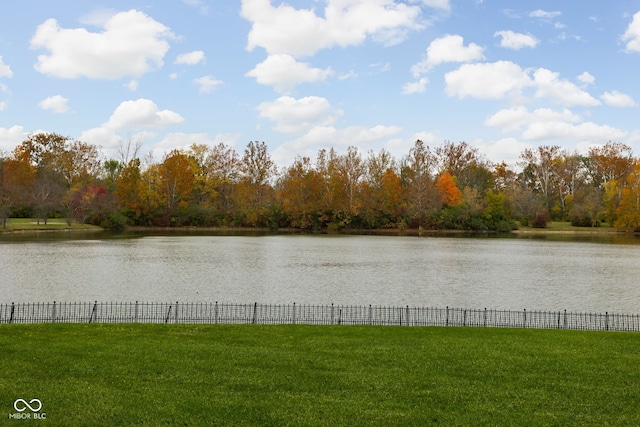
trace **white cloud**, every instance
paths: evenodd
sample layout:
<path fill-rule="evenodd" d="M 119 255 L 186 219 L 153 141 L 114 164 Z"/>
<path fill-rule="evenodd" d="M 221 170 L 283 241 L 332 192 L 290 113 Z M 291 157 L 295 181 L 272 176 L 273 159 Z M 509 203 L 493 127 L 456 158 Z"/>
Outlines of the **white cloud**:
<path fill-rule="evenodd" d="M 470 97 L 482 99 L 499 99 L 511 94 L 517 94 L 525 87 L 533 85 L 533 82 L 525 70 L 513 62 L 507 61 L 500 61 L 492 63 L 464 64 L 456 70 L 449 72 L 445 74 L 446 91 L 449 96 L 456 96 L 459 98 Z"/>
<path fill-rule="evenodd" d="M 574 124 L 563 122 L 537 122 L 532 124 L 521 134 L 524 139 L 537 141 L 544 140 L 559 140 L 564 141 L 568 139 L 576 139 L 582 141 L 596 142 L 606 140 L 618 140 L 626 136 L 627 132 L 607 125 L 598 125 L 592 122 L 586 122 L 578 124 Z"/>
<path fill-rule="evenodd" d="M 559 78 L 559 73 L 553 72 L 547 69 L 539 68 L 534 73 L 534 79 L 538 89 L 535 95 L 540 98 L 548 98 L 564 106 L 570 107 L 573 106 L 595 106 L 600 105 L 599 101 L 588 93 L 569 81 L 565 80 Z"/>
<path fill-rule="evenodd" d="M 268 55 L 270 56 L 252 70 L 245 74 L 246 76 L 255 77 L 258 83 L 265 85 L 273 86 L 276 91 L 280 93 L 290 93 L 296 85 L 303 83 L 314 83 L 326 80 L 334 72 L 329 68 L 325 69 L 313 68 L 307 63 L 296 61 L 291 55 L 283 54 Z"/>
<path fill-rule="evenodd" d="M 0 78 L 7 77 L 5 78 L 10 78 L 14 75 L 10 67 L 3 62 L 2 57 L 1 55 L 0 58 Z"/>
<path fill-rule="evenodd" d="M 272 156 L 277 163 L 281 165 L 291 164 L 296 156 L 308 156 L 314 160 L 319 150 L 323 148 L 328 149 L 333 147 L 339 152 L 346 149 L 349 146 L 358 146 L 363 154 L 376 144 L 383 145 L 388 141 L 390 137 L 400 132 L 401 128 L 394 126 L 387 126 L 379 125 L 374 127 L 352 126 L 345 128 L 336 128 L 332 126 L 317 126 L 311 129 L 303 136 L 293 141 L 286 142 L 278 147 L 273 151 Z"/>
<path fill-rule="evenodd" d="M 129 90 L 133 92 L 137 90 L 139 85 L 137 80 L 133 79 L 132 79 L 125 85 Z"/>
<path fill-rule="evenodd" d="M 198 50 L 178 55 L 174 63 L 179 64 L 194 65 L 204 61 L 205 60 L 205 56 L 203 51 Z"/>
<path fill-rule="evenodd" d="M 451 8 L 449 0 L 412 0 L 412 2 L 419 2 L 423 4 L 428 7 L 445 11 L 450 11 Z"/>
<path fill-rule="evenodd" d="M 345 80 L 353 78 L 355 78 L 359 75 L 353 70 L 351 70 L 347 72 L 339 75 L 338 77 L 337 75 L 338 80 Z"/>
<path fill-rule="evenodd" d="M 116 156 L 115 148 L 119 140 L 118 136 L 114 130 L 104 127 L 97 127 L 85 131 L 81 133 L 79 140 L 105 148 L 108 156 Z"/>
<path fill-rule="evenodd" d="M 79 18 L 79 22 L 85 25 L 100 27 L 104 27 L 105 24 L 115 15 L 121 11 L 115 9 L 102 7 L 100 8 L 94 9 L 87 13 L 83 15 Z"/>
<path fill-rule="evenodd" d="M 9 90 L 8 86 L 4 85 L 5 84 L 0 83 L 0 93 L 10 96 L 11 95 L 11 91 Z M 2 111 L 6 109 L 8 105 L 9 104 L 5 101 L 0 101 L 0 111 Z"/>
<path fill-rule="evenodd" d="M 501 36 L 500 46 L 506 48 L 517 50 L 527 47 L 532 48 L 536 47 L 539 42 L 539 40 L 529 34 L 517 33 L 510 30 L 505 30 L 501 31 L 494 32 L 494 37 Z"/>
<path fill-rule="evenodd" d="M 167 153 L 174 149 L 181 149 L 186 150 L 191 146 L 195 144 L 203 144 L 209 146 L 213 146 L 222 142 L 231 147 L 235 147 L 241 134 L 229 133 L 219 133 L 212 137 L 207 133 L 193 133 L 173 132 L 167 134 L 159 141 L 153 144 L 152 150 L 156 158 L 160 158 Z"/>
<path fill-rule="evenodd" d="M 411 71 L 416 78 L 432 69 L 434 67 L 440 64 L 450 62 L 470 62 L 484 59 L 484 48 L 474 43 L 471 43 L 465 47 L 463 37 L 459 35 L 449 35 L 433 40 L 428 47 L 425 58 L 423 60 L 412 66 Z"/>
<path fill-rule="evenodd" d="M 633 16 L 634 17 L 621 38 L 623 42 L 626 42 L 625 51 L 630 53 L 635 52 L 640 52 L 640 12 L 636 12 Z"/>
<path fill-rule="evenodd" d="M 31 48 L 48 50 L 48 54 L 39 55 L 35 68 L 41 73 L 61 78 L 71 78 L 86 77 L 96 79 L 119 79 L 125 77 L 138 77 L 163 65 L 163 59 L 170 46 L 167 40 L 174 37 L 169 28 L 163 25 L 141 12 L 134 10 L 114 14 L 104 24 L 104 30 L 99 33 L 90 32 L 83 28 L 69 29 L 61 28 L 55 19 L 49 19 L 37 27 L 36 32 L 31 41 Z"/>
<path fill-rule="evenodd" d="M 534 18 L 538 18 L 546 20 L 549 20 L 557 17 L 562 15 L 562 12 L 558 11 L 546 11 L 539 9 L 536 10 L 531 12 L 530 12 L 529 16 Z"/>
<path fill-rule="evenodd" d="M 402 94 L 408 94 L 423 93 L 426 91 L 426 87 L 429 81 L 429 79 L 425 77 L 421 77 L 418 81 L 414 82 L 410 82 L 405 84 L 402 89 Z"/>
<path fill-rule="evenodd" d="M 485 125 L 502 128 L 503 133 L 517 131 L 528 128 L 531 124 L 541 122 L 547 123 L 554 122 L 576 123 L 581 121 L 580 117 L 574 114 L 567 109 L 560 111 L 555 111 L 548 108 L 537 109 L 530 113 L 527 108 L 523 106 L 519 106 L 513 108 L 500 110 L 485 121 Z"/>
<path fill-rule="evenodd" d="M 199 93 L 208 93 L 212 92 L 215 88 L 223 83 L 221 80 L 215 80 L 212 76 L 208 75 L 193 80 L 194 84 L 196 84 L 199 88 Z"/>
<path fill-rule="evenodd" d="M 94 144 L 104 147 L 109 156 L 117 156 L 115 148 L 122 139 L 118 132 L 130 133 L 136 131 L 134 135 L 127 136 L 133 140 L 144 140 L 148 137 L 155 137 L 151 130 L 179 124 L 185 121 L 179 114 L 169 110 L 159 110 L 156 104 L 150 100 L 142 98 L 137 100 L 124 101 L 116 108 L 108 120 L 98 127 L 87 130 L 82 133 L 79 139 Z"/>
<path fill-rule="evenodd" d="M 276 123 L 275 130 L 285 133 L 292 133 L 305 132 L 314 127 L 319 126 L 330 126 L 336 121 L 337 117 L 344 113 L 340 110 L 333 109 L 326 98 L 314 96 L 310 96 L 298 99 L 287 96 L 283 96 L 272 102 L 263 102 L 257 108 L 260 117 L 266 118 Z"/>
<path fill-rule="evenodd" d="M 185 120 L 179 114 L 169 110 L 159 110 L 156 104 L 152 101 L 147 99 L 142 98 L 137 100 L 124 101 L 118 106 L 109 119 L 102 127 L 115 130 L 138 130 L 160 128 L 181 123 Z"/>
<path fill-rule="evenodd" d="M 0 152 L 9 152 L 15 149 L 22 142 L 26 135 L 25 129 L 21 126 L 15 125 L 9 128 L 0 127 Z"/>
<path fill-rule="evenodd" d="M 387 72 L 391 69 L 391 64 L 388 62 L 381 62 L 379 63 L 373 63 L 368 65 L 369 69 L 373 71 L 370 74 L 376 75 L 374 74 L 379 74 Z"/>
<path fill-rule="evenodd" d="M 68 111 L 68 99 L 63 97 L 60 95 L 56 95 L 47 98 L 41 101 L 38 105 L 41 109 L 46 110 L 50 110 L 56 113 L 64 113 Z"/>
<path fill-rule="evenodd" d="M 633 107 L 638 106 L 634 99 L 630 96 L 615 90 L 611 92 L 605 92 L 600 98 L 605 104 L 610 106 L 624 108 Z"/>
<path fill-rule="evenodd" d="M 408 154 L 411 149 L 415 144 L 416 140 L 424 141 L 425 145 L 432 146 L 440 145 L 445 138 L 431 132 L 424 132 L 416 132 L 409 137 L 397 138 L 392 138 L 387 140 L 383 147 L 391 153 L 397 159 L 401 159 Z"/>
<path fill-rule="evenodd" d="M 480 152 L 484 154 L 489 160 L 498 163 L 503 161 L 510 165 L 515 165 L 520 159 L 521 153 L 526 149 L 530 149 L 534 148 L 534 145 L 529 143 L 523 142 L 515 138 L 509 137 L 491 141 L 477 140 L 472 143 L 473 146 L 478 148 Z"/>
<path fill-rule="evenodd" d="M 569 139 L 594 142 L 605 140 L 613 140 L 620 139 L 625 136 L 627 132 L 605 125 L 599 125 L 592 122 L 583 122 L 581 117 L 565 109 L 561 111 L 555 111 L 547 108 L 543 108 L 530 112 L 523 106 L 514 108 L 501 110 L 486 120 L 485 125 L 502 128 L 503 132 L 521 132 L 521 136 L 524 140 L 533 141 L 565 141 Z"/>
<path fill-rule="evenodd" d="M 410 6 L 404 3 L 397 3 L 391 0 L 328 0 L 324 10 L 324 16 L 318 16 L 314 9 L 296 9 L 288 4 L 282 3 L 275 7 L 271 4 L 271 0 L 242 0 L 241 16 L 251 22 L 252 26 L 248 36 L 247 50 L 263 47 L 269 54 L 288 54 L 296 57 L 313 56 L 318 50 L 336 47 L 356 46 L 364 42 L 368 37 L 385 45 L 397 44 L 406 38 L 408 31 L 424 29 L 424 24 L 420 22 L 421 10 L 419 6 Z"/>
<path fill-rule="evenodd" d="M 197 8 L 199 13 L 202 15 L 207 15 L 209 12 L 209 6 L 202 0 L 182 0 L 183 2 L 184 3 L 192 7 Z"/>
<path fill-rule="evenodd" d="M 595 81 L 595 77 L 588 72 L 585 71 L 578 76 L 577 77 L 579 81 L 585 85 L 592 85 Z"/>

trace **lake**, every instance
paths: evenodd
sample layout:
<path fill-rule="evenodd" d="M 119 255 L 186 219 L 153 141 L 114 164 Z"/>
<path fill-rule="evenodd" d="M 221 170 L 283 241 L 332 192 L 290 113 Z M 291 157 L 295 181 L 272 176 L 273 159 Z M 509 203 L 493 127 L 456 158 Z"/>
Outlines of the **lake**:
<path fill-rule="evenodd" d="M 544 310 L 556 310 L 627 313 L 640 313 L 640 243 L 634 237 L 533 238 L 342 235 L 199 235 L 192 234 L 141 235 L 48 233 L 35 235 L 0 236 L 0 302 L 111 301 L 211 302 L 366 305 L 385 305 Z"/>

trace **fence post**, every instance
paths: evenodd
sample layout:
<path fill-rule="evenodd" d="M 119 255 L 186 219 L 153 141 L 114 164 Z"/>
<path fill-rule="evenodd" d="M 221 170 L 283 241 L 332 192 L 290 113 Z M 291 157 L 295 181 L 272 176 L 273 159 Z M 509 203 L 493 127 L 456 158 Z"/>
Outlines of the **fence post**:
<path fill-rule="evenodd" d="M 609 329 L 609 321 L 608 312 L 605 312 L 605 330 L 608 331 Z"/>
<path fill-rule="evenodd" d="M 54 300 L 52 308 L 51 322 L 53 323 L 55 322 L 56 314 L 56 303 Z"/>
<path fill-rule="evenodd" d="M 138 301 L 135 302 L 134 320 L 137 324 L 138 320 L 138 312 L 139 308 L 138 305 Z"/>
<path fill-rule="evenodd" d="M 170 303 L 168 310 L 165 320 L 165 324 L 168 323 L 168 322 L 170 315 L 172 307 L 172 306 Z"/>
<path fill-rule="evenodd" d="M 467 309 L 465 309 L 463 313 L 463 327 L 466 327 L 467 311 Z"/>
<path fill-rule="evenodd" d="M 255 302 L 254 305 L 253 316 L 252 323 L 255 324 L 256 324 L 257 320 L 257 302 Z"/>
<path fill-rule="evenodd" d="M 94 304 L 91 315 L 90 316 L 89 323 L 92 323 L 92 320 L 95 315 L 96 315 L 97 305 L 97 299 L 94 303 Z"/>
<path fill-rule="evenodd" d="M 176 301 L 175 318 L 175 322 L 173 323 L 178 323 L 179 310 L 178 301 Z"/>
<path fill-rule="evenodd" d="M 372 306 L 373 305 L 369 304 L 369 311 L 368 313 L 369 321 L 368 323 L 371 327 L 372 323 Z"/>
<path fill-rule="evenodd" d="M 15 310 L 15 304 L 16 303 L 12 302 L 9 323 L 12 324 L 13 322 Z"/>
<path fill-rule="evenodd" d="M 334 323 L 334 305 L 332 302 L 331 307 L 330 315 L 331 317 L 331 325 L 335 324 Z"/>
<path fill-rule="evenodd" d="M 567 329 L 567 312 L 565 308 L 564 313 L 564 329 Z"/>
<path fill-rule="evenodd" d="M 488 326 L 487 325 L 487 309 L 485 306 L 484 311 L 484 317 L 483 319 L 484 327 Z"/>
<path fill-rule="evenodd" d="M 292 320 L 293 324 L 297 323 L 296 322 L 296 304 L 294 301 L 293 305 Z"/>
<path fill-rule="evenodd" d="M 446 306 L 446 313 L 445 326 L 448 326 L 449 324 L 449 308 L 450 307 Z"/>
<path fill-rule="evenodd" d="M 218 303 L 216 300 L 214 310 L 214 316 L 215 320 L 214 321 L 216 325 L 218 322 Z"/>
<path fill-rule="evenodd" d="M 526 307 L 524 310 L 523 328 L 526 328 L 526 316 L 527 312 L 526 311 Z"/>
<path fill-rule="evenodd" d="M 406 316 L 407 326 L 410 326 L 410 312 L 409 305 L 407 305 L 406 308 Z"/>

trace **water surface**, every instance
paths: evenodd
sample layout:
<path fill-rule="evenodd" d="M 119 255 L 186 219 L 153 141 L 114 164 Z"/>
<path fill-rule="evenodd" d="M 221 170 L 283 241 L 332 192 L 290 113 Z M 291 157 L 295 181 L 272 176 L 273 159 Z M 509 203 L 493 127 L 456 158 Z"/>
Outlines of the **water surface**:
<path fill-rule="evenodd" d="M 511 309 L 532 309 L 640 313 L 640 245 L 630 239 L 624 244 L 602 243 L 595 238 L 584 241 L 555 241 L 547 239 L 378 236 L 311 235 L 224 236 L 216 235 L 161 235 L 130 238 L 107 238 L 98 233 L 85 238 L 69 237 L 0 240 L 0 302 L 65 301 L 154 301 L 327 304 L 438 306 Z"/>

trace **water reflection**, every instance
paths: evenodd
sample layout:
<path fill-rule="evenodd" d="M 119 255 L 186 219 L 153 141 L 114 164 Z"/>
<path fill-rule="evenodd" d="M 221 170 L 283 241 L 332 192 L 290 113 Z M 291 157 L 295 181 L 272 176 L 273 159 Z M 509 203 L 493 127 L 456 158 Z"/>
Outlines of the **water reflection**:
<path fill-rule="evenodd" d="M 569 236 L 547 237 L 527 235 L 506 238 L 484 237 L 347 236 L 343 235 L 217 235 L 213 233 L 156 235 L 102 233 L 61 238 L 60 233 L 47 233 L 46 237 L 13 236 L 0 238 L 0 302 L 55 301 L 212 301 L 318 304 L 445 306 L 482 308 L 570 310 L 579 311 L 640 312 L 639 264 L 640 248 L 634 236 Z"/>

